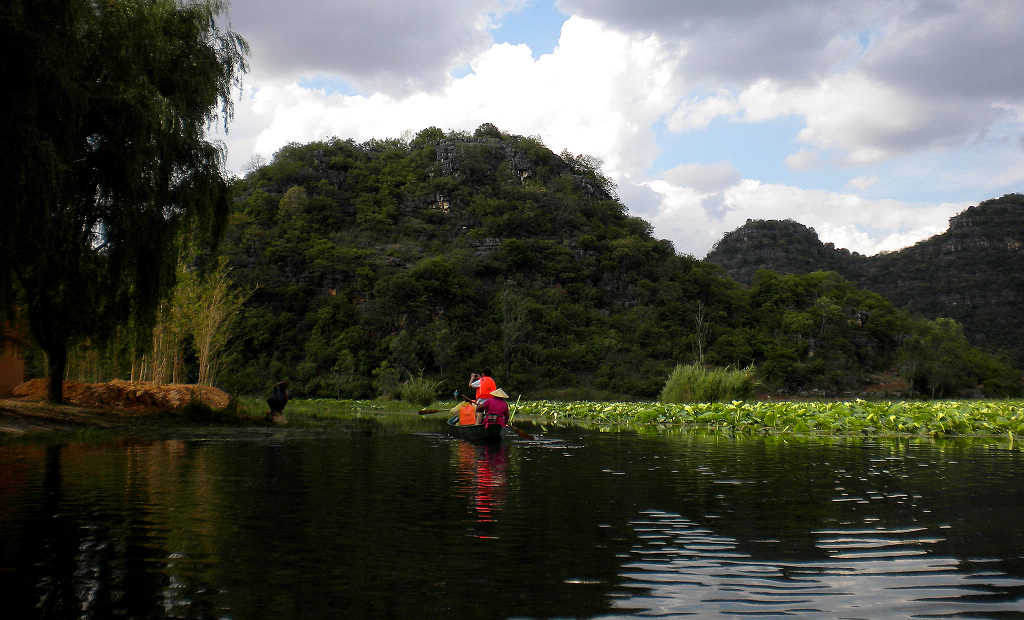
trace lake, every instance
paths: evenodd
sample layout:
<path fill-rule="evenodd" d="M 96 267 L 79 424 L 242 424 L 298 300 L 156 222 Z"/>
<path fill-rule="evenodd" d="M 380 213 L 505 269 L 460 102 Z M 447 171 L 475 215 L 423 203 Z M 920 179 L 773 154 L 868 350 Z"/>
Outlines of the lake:
<path fill-rule="evenodd" d="M 1024 617 L 1024 458 L 1016 446 L 995 440 L 962 441 L 768 438 L 759 439 L 602 433 L 580 429 L 528 427 L 535 439 L 513 438 L 493 447 L 447 437 L 438 419 L 420 418 L 397 425 L 370 419 L 325 423 L 314 428 L 181 429 L 142 436 L 0 444 L 0 592 L 4 617 L 334 618 L 339 617 L 451 618 L 795 615 L 805 617 Z"/>

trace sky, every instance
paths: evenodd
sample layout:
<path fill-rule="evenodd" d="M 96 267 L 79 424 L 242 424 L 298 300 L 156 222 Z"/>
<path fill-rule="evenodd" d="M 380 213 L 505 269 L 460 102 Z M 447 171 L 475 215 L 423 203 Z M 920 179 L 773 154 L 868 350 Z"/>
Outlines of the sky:
<path fill-rule="evenodd" d="M 337 137 L 356 141 L 408 137 L 428 127 L 470 132 L 487 122 L 507 133 L 537 137 L 551 150 L 598 157 L 629 212 L 653 224 L 655 237 L 672 241 L 677 251 L 702 258 L 724 234 L 752 219 L 791 219 L 814 228 L 823 241 L 867 255 L 902 248 L 946 230 L 950 217 L 984 200 L 1024 190 L 1024 6 L 1021 0 L 632 0 L 231 0 L 226 25 L 246 38 L 251 46 L 250 65 L 227 132 L 213 128 L 211 137 L 227 145 L 227 170 L 242 175 L 259 157 L 268 162 L 282 146 Z"/>

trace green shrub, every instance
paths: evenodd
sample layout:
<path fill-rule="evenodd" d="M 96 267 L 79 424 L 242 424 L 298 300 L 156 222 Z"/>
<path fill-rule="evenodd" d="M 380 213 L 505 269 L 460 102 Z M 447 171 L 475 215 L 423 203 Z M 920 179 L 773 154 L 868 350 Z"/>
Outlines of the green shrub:
<path fill-rule="evenodd" d="M 753 367 L 743 369 L 721 368 L 709 368 L 699 364 L 677 365 L 669 377 L 661 392 L 660 401 L 666 403 L 719 402 L 748 399 L 753 396 L 757 387 L 757 382 Z"/>
<path fill-rule="evenodd" d="M 401 385 L 399 389 L 399 393 L 401 400 L 407 402 L 424 406 L 431 404 L 435 399 L 437 395 L 437 390 L 440 384 L 426 379 L 421 374 L 417 377 L 412 377 Z"/>
<path fill-rule="evenodd" d="M 373 384 L 380 398 L 391 399 L 398 394 L 400 386 L 399 384 L 400 376 L 399 370 L 391 366 L 387 361 L 383 361 L 379 367 L 372 371 L 374 378 Z"/>

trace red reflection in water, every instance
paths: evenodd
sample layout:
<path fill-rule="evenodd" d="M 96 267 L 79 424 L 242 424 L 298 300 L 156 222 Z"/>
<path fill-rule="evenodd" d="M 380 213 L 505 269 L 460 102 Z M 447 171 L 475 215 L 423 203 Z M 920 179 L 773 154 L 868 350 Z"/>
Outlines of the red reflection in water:
<path fill-rule="evenodd" d="M 508 451 L 504 445 L 476 445 L 466 442 L 459 442 L 457 449 L 457 459 L 462 486 L 467 495 L 472 498 L 471 508 L 476 512 L 478 522 L 495 522 L 495 511 L 502 506 L 505 500 L 508 483 Z"/>

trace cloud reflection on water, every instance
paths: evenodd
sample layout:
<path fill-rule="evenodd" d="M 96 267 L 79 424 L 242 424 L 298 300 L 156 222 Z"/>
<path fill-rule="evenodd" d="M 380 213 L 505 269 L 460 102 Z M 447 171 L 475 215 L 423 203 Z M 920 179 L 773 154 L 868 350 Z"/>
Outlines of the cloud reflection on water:
<path fill-rule="evenodd" d="M 623 563 L 621 596 L 616 599 L 616 607 L 642 615 L 695 614 L 699 615 L 788 614 L 875 618 L 940 613 L 982 615 L 1020 612 L 1020 603 L 1011 594 L 1023 586 L 1024 581 L 995 570 L 965 570 L 964 563 L 956 558 L 929 555 L 928 548 L 939 542 L 925 527 L 818 530 L 817 546 L 828 554 L 828 560 L 779 563 L 755 558 L 739 549 L 738 542 L 676 514 L 650 510 L 632 524 L 638 540 Z"/>

